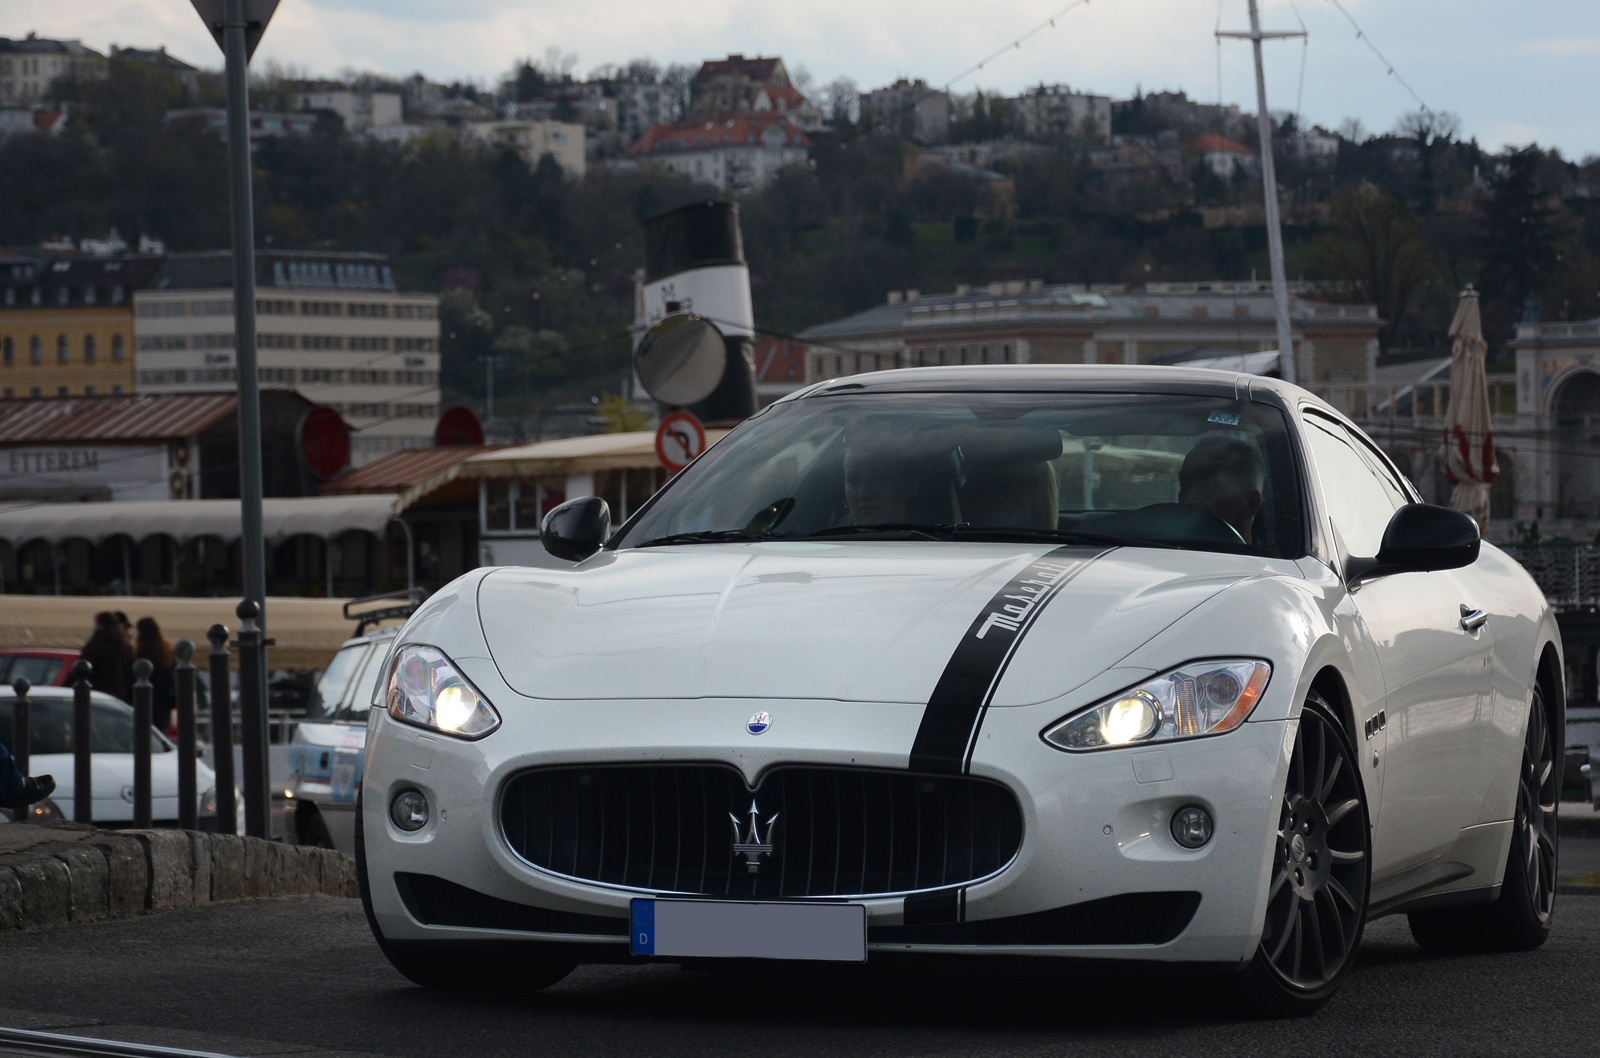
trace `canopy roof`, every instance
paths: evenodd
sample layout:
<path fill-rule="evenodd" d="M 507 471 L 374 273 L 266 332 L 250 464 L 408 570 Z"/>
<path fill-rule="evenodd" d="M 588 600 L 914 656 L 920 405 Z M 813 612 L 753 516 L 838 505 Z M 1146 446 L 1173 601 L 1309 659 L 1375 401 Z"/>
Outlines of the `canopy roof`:
<path fill-rule="evenodd" d="M 451 483 L 460 479 L 539 478 L 558 478 L 604 470 L 656 468 L 660 465 L 655 449 L 655 431 L 633 432 L 579 436 L 500 449 L 476 455 L 445 468 L 402 493 L 394 503 L 394 513 L 398 514 L 428 499 Z M 728 430 L 706 430 L 707 447 L 726 436 Z"/>
<path fill-rule="evenodd" d="M 239 500 L 202 500 L 29 504 L 0 509 L 0 538 L 16 546 L 41 538 L 54 544 L 81 538 L 98 543 L 115 536 L 129 536 L 136 540 L 164 534 L 181 542 L 210 536 L 231 542 L 241 537 Z M 329 497 L 263 499 L 263 525 L 265 540 L 274 544 L 300 533 L 330 539 L 352 529 L 381 535 L 391 517 L 392 497 L 387 495 L 352 495 Z"/>

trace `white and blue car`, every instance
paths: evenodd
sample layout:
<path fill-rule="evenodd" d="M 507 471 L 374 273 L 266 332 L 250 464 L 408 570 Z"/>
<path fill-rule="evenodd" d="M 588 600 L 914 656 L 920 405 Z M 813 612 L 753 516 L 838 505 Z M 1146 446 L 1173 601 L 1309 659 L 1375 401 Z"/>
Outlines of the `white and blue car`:
<path fill-rule="evenodd" d="M 743 422 L 613 533 L 603 500 L 573 499 L 547 516 L 542 539 L 571 569 L 480 568 L 440 590 L 403 626 L 378 675 L 354 837 L 368 918 L 384 953 L 411 980 L 437 987 L 546 987 L 579 963 L 762 958 L 851 962 L 918 953 L 1166 964 L 1231 973 L 1267 1008 L 1301 1014 L 1323 1004 L 1344 979 L 1370 918 L 1406 912 L 1417 940 L 1433 949 L 1530 949 L 1545 940 L 1553 913 L 1563 669 L 1555 620 L 1534 582 L 1458 512 L 1428 505 L 1360 429 L 1306 391 L 1266 378 L 1189 368 L 1018 367 L 890 371 L 819 383 Z"/>

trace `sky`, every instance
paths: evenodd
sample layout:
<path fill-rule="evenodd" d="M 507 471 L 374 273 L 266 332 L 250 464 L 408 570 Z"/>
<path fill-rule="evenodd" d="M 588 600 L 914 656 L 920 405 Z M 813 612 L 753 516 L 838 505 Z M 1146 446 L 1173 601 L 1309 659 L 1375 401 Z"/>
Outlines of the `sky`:
<path fill-rule="evenodd" d="M 647 55 L 660 63 L 693 63 L 731 53 L 781 55 L 792 74 L 803 68 L 818 87 L 846 75 L 868 89 L 907 75 L 939 86 L 1066 8 L 1069 0 L 796 0 L 758 5 L 741 0 L 697 0 L 679 5 L 640 0 L 282 0 L 254 62 L 274 61 L 316 76 L 355 70 L 492 84 L 521 57 L 543 58 L 552 47 L 577 56 L 577 73 Z M 1269 109 L 1299 110 L 1305 121 L 1332 128 L 1355 117 L 1370 131 L 1386 131 L 1418 104 L 1401 79 L 1430 107 L 1458 115 L 1462 134 L 1492 149 L 1535 142 L 1575 159 L 1600 154 L 1600 3 L 1590 0 L 1260 0 L 1263 29 L 1307 29 L 1309 38 L 1265 43 Z M 1194 99 L 1213 102 L 1220 100 L 1256 110 L 1249 42 L 1215 40 L 1214 30 L 1248 28 L 1246 0 L 1082 0 L 1055 23 L 951 86 L 954 92 L 980 87 L 1010 93 L 1044 81 L 1124 99 L 1138 90 L 1184 89 Z M 195 65 L 220 66 L 220 53 L 187 0 L 6 0 L 0 7 L 0 36 L 72 37 L 104 52 L 110 45 L 167 48 Z M 1340 4 L 1391 63 L 1396 75 L 1358 39 Z"/>

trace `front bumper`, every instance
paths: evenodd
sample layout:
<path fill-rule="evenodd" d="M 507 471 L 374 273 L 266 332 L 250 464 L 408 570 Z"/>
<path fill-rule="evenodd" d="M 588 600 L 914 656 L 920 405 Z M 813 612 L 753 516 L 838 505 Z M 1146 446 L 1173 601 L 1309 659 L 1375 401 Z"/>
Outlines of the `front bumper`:
<path fill-rule="evenodd" d="M 907 930 L 904 895 L 866 898 L 870 950 L 1044 956 L 1240 965 L 1253 955 L 1263 920 L 1281 791 L 1293 742 L 1294 722 L 1248 723 L 1226 735 L 1150 748 L 1067 754 L 1046 745 L 1037 735 L 1056 715 L 1027 707 L 989 710 L 973 758 L 972 773 L 1006 784 L 1021 802 L 1024 836 L 1019 853 L 1004 871 L 962 889 L 953 923 Z M 363 817 L 372 911 L 388 941 L 533 939 L 565 941 L 599 961 L 625 957 L 630 900 L 648 892 L 568 879 L 541 871 L 516 856 L 501 833 L 497 799 L 506 780 L 523 769 L 556 764 L 718 761 L 738 767 L 752 787 L 764 770 L 781 763 L 905 770 L 923 705 L 727 700 L 561 703 L 522 699 L 500 709 L 504 725 L 483 741 L 467 742 L 418 730 L 375 711 L 367 745 Z M 1092 943 L 1053 943 L 1073 933 L 1027 927 L 1055 915 L 1101 920 L 1131 894 L 1184 895 L 1181 929 L 1154 942 L 1119 943 L 1099 930 Z M 442 879 L 505 913 L 471 926 L 425 924 L 410 878 Z M 1205 806 L 1216 821 L 1215 837 L 1201 850 L 1184 850 L 1170 837 L 1168 822 L 1178 807 Z M 390 799 L 408 786 L 423 791 L 433 808 L 427 826 L 413 834 L 401 832 L 387 818 Z M 758 737 L 744 727 L 757 709 L 773 713 L 773 727 Z M 503 687 L 491 699 L 504 706 L 516 699 Z M 497 680 L 473 672 L 480 687 Z"/>

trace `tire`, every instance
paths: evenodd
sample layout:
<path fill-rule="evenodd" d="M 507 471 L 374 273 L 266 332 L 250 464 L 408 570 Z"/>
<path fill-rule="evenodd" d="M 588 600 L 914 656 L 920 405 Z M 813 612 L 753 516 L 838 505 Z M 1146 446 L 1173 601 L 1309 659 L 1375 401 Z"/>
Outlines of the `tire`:
<path fill-rule="evenodd" d="M 1553 916 L 1559 848 L 1556 820 L 1560 778 L 1555 769 L 1554 733 L 1545 710 L 1542 690 L 1535 685 L 1523 747 L 1515 813 L 1507 864 L 1499 898 L 1491 905 L 1410 913 L 1408 917 L 1413 938 L 1426 950 L 1439 953 L 1486 951 L 1528 951 L 1541 946 L 1548 937 Z"/>
<path fill-rule="evenodd" d="M 1262 938 L 1244 978 L 1246 997 L 1257 1012 L 1272 1017 L 1307 1016 L 1324 1006 L 1341 985 L 1355 959 L 1364 930 L 1370 890 L 1371 851 L 1368 807 L 1355 750 L 1336 713 L 1319 693 L 1311 691 L 1302 709 L 1283 797 Z"/>
<path fill-rule="evenodd" d="M 384 936 L 373 911 L 370 880 L 365 852 L 362 792 L 358 792 L 354 833 L 354 844 L 359 892 L 365 916 L 377 944 L 392 966 L 410 981 L 427 988 L 478 993 L 507 993 L 524 994 L 550 987 L 566 977 L 576 966 L 575 959 L 549 951 L 548 946 L 535 942 L 391 941 Z"/>
<path fill-rule="evenodd" d="M 298 841 L 300 845 L 319 848 L 331 849 L 335 847 L 322 815 L 315 807 L 310 807 L 297 822 Z"/>

